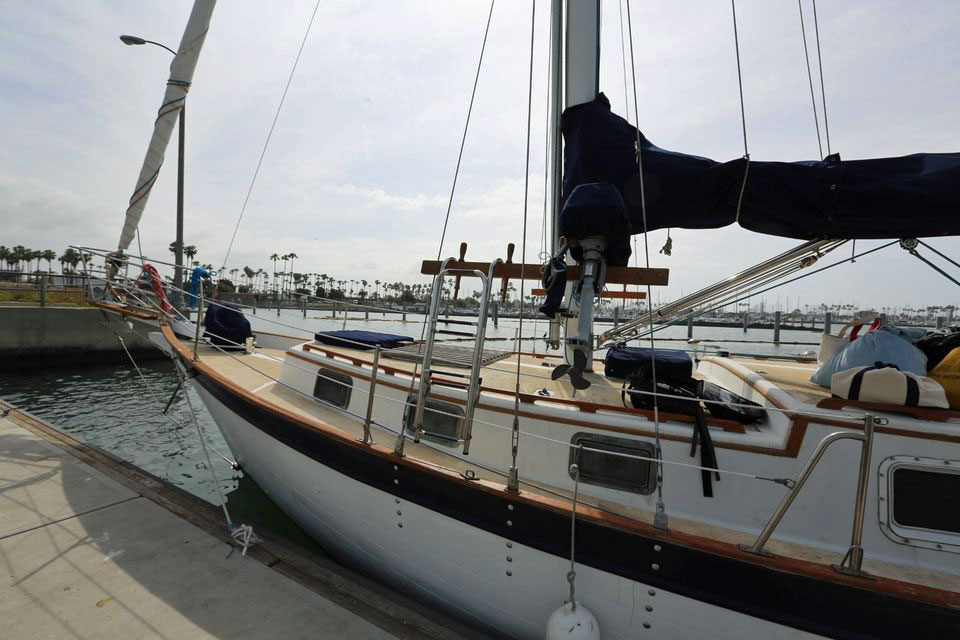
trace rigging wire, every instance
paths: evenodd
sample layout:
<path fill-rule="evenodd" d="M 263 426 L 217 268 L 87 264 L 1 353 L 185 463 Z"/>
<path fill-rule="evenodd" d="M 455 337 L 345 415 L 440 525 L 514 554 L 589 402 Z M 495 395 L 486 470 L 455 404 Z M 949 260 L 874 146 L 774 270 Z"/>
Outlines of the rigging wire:
<path fill-rule="evenodd" d="M 484 56 L 489 34 L 495 0 L 491 0 L 473 84 L 453 178 L 436 259 L 441 260 L 445 238 L 449 221 L 467 136 Z M 426 356 L 425 348 L 421 359 L 415 360 L 408 393 L 412 394 L 415 384 L 418 367 Z M 405 438 L 402 428 L 395 447 L 396 453 L 401 454 Z M 429 322 L 426 318 L 421 328 L 420 340 L 423 341 Z M 420 429 L 423 425 L 414 425 L 414 429 Z M 442 295 L 442 286 L 437 293 Z M 435 278 L 443 277 L 438 273 Z M 346 324 L 346 313 L 343 320 Z"/>
<path fill-rule="evenodd" d="M 476 71 L 470 98 L 454 174 L 449 197 L 437 256 L 436 260 L 441 260 L 444 242 L 450 216 L 466 140 L 480 74 L 494 8 L 495 0 L 491 1 Z"/>
<path fill-rule="evenodd" d="M 817 47 L 817 55 L 820 79 L 825 134 L 828 153 L 828 155 L 832 155 L 829 131 L 825 93 L 820 41 L 816 5 L 816 0 L 812 0 L 816 43 Z"/>
<path fill-rule="evenodd" d="M 272 122 L 258 160 L 241 208 L 230 242 L 226 251 L 221 269 L 221 273 L 226 265 L 234 243 L 243 217 L 251 196 L 256 181 L 278 120 L 279 116 L 292 81 L 317 13 L 321 0 L 317 0 L 312 13 L 289 75 Z"/>
<path fill-rule="evenodd" d="M 729 305 L 738 303 L 755 295 L 759 295 L 767 292 L 773 289 L 778 288 L 840 265 L 848 264 L 854 258 L 862 257 L 899 243 L 895 240 L 869 250 L 864 251 L 850 258 L 846 258 L 788 280 L 775 284 L 763 289 L 757 290 L 750 288 L 746 294 L 736 299 L 725 301 L 721 304 L 710 308 L 702 309 L 698 312 L 684 317 L 677 320 L 673 323 L 665 324 L 658 326 L 654 331 L 659 331 L 673 325 L 677 322 L 681 322 L 698 315 L 702 315 L 722 308 Z"/>
<path fill-rule="evenodd" d="M 656 393 L 653 394 L 653 412 L 655 432 L 655 455 L 657 459 L 656 478 L 657 500 L 654 527 L 662 529 L 667 529 L 667 519 L 663 497 L 663 473 L 659 410 Z M 646 211 L 645 188 L 643 170 L 641 137 L 639 129 L 635 126 L 637 167 L 639 178 L 645 259 L 645 267 L 650 269 L 647 217 Z M 634 112 L 639 122 L 638 100 L 630 4 L 627 0 L 627 20 L 633 94 Z M 648 314 L 650 331 L 649 335 L 652 388 L 656 391 L 657 387 L 657 382 L 652 314 Z M 647 283 L 647 298 L 648 302 L 652 300 L 652 287 Z"/>
<path fill-rule="evenodd" d="M 824 158 L 816 102 L 809 57 L 807 40 L 802 4 L 802 0 L 797 0 L 803 44 L 807 73 L 816 131 L 820 159 Z M 822 80 L 822 70 L 821 72 L 821 82 Z"/>
<path fill-rule="evenodd" d="M 522 335 L 525 306 L 524 296 L 525 288 L 526 246 L 529 196 L 530 152 L 532 109 L 533 77 L 536 16 L 536 0 L 532 0 L 531 14 L 530 44 L 526 133 L 523 216 L 521 251 L 521 270 L 519 326 L 517 335 L 516 350 L 520 352 L 520 336 Z M 519 438 L 520 386 L 521 373 L 520 356 L 517 361 L 513 427 L 511 439 L 512 464 L 511 469 L 511 486 L 515 486 L 516 470 L 516 461 L 518 452 Z"/>
<path fill-rule="evenodd" d="M 742 204 L 748 175 L 750 166 L 750 156 L 748 147 L 746 121 L 745 118 L 745 105 L 743 89 L 741 63 L 739 45 L 738 29 L 735 6 L 735 0 L 731 0 L 735 48 L 738 80 L 744 152 L 745 166 L 743 179 L 738 197 L 736 215 L 736 221 L 739 222 Z"/>

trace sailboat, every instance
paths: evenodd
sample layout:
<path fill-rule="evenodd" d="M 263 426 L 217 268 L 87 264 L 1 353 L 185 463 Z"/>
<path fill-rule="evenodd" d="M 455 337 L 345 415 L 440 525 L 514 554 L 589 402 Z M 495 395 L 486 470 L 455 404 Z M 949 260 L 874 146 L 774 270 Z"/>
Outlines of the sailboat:
<path fill-rule="evenodd" d="M 684 318 L 706 304 L 809 267 L 847 241 L 860 237 L 903 238 L 958 234 L 954 180 L 960 163 L 956 153 L 849 162 L 834 158 L 808 163 L 718 162 L 659 149 L 614 113 L 599 90 L 599 1 L 551 1 L 551 199 L 555 227 L 549 265 L 458 260 L 424 261 L 421 271 L 435 279 L 424 338 L 324 331 L 313 338 L 257 333 L 257 347 L 228 350 L 200 339 L 180 339 L 165 322 L 160 327 L 176 365 L 197 391 L 243 469 L 288 514 L 340 561 L 502 637 L 555 638 L 559 622 L 592 638 L 951 638 L 960 626 L 960 529 L 952 502 L 960 490 L 960 412 L 838 399 L 807 381 L 817 364 L 808 360 L 712 355 L 699 358 L 693 377 L 716 390 L 718 401 L 695 397 L 696 410 L 684 411 L 683 398 L 656 386 L 674 365 L 652 349 L 644 355 L 654 386 L 630 388 L 592 352 L 651 335 L 653 325 Z M 629 235 L 664 227 L 714 228 L 736 222 L 749 229 L 804 240 L 800 246 L 618 328 L 594 334 L 593 301 L 607 284 L 666 286 L 667 269 L 627 267 L 622 248 Z M 490 350 L 485 338 L 489 302 L 500 279 L 545 279 L 555 354 Z M 447 278 L 477 278 L 483 288 L 471 346 L 441 342 L 439 294 Z M 923 220 L 889 214 L 907 193 L 926 212 Z M 137 220 L 128 218 L 126 241 Z M 859 224 L 868 212 L 874 225 Z"/>

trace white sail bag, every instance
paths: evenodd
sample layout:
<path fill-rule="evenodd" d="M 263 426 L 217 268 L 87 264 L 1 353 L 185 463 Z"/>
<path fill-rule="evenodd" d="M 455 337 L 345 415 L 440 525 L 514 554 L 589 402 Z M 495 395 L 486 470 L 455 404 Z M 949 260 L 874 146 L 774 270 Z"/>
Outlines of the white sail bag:
<path fill-rule="evenodd" d="M 914 407 L 950 408 L 942 385 L 931 378 L 901 371 L 895 365 L 878 362 L 871 366 L 850 369 L 834 373 L 831 379 L 831 392 L 833 396 L 847 399 Z"/>

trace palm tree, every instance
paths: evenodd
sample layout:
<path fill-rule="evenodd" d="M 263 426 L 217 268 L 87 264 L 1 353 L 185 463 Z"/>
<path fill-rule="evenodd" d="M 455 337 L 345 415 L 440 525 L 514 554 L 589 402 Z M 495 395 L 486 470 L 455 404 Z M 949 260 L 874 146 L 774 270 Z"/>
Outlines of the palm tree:
<path fill-rule="evenodd" d="M 291 278 L 293 275 L 293 263 L 294 259 L 298 258 L 297 254 L 293 252 L 292 252 L 287 255 L 290 261 L 290 266 Z"/>
<path fill-rule="evenodd" d="M 52 273 L 52 261 L 57 259 L 57 252 L 51 249 L 41 251 L 42 259 L 48 261 L 48 273 Z"/>
<path fill-rule="evenodd" d="M 5 266 L 10 256 L 10 250 L 5 246 L 0 245 L 0 266 Z"/>
<path fill-rule="evenodd" d="M 280 257 L 277 253 L 273 253 L 267 258 L 273 262 L 273 273 L 274 285 L 276 285 L 276 264 Z"/>
<path fill-rule="evenodd" d="M 196 256 L 198 252 L 197 248 L 193 245 L 188 245 L 183 248 L 183 253 L 187 258 L 188 261 L 192 262 L 194 257 Z"/>

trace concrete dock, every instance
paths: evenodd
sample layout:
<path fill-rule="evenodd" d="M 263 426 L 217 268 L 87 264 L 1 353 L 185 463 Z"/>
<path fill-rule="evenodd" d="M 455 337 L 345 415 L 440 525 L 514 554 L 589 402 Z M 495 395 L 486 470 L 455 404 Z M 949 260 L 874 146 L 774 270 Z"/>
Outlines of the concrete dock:
<path fill-rule="evenodd" d="M 0 370 L 47 366 L 62 366 L 69 363 L 102 363 L 127 362 L 127 357 L 117 338 L 118 334 L 122 337 L 127 348 L 140 360 L 166 358 L 146 337 L 149 332 L 157 330 L 155 326 L 132 317 L 124 319 L 115 314 L 108 314 L 97 308 L 86 306 L 42 306 L 27 304 L 0 304 Z"/>
<path fill-rule="evenodd" d="M 22 638 L 232 638 L 337 639 L 432 638 L 439 640 L 476 639 L 481 636 L 323 558 L 316 558 L 258 531 L 265 540 L 244 557 L 229 544 L 223 516 L 217 508 L 100 451 L 76 441 L 36 417 L 0 402 L 0 637 L 11 640 Z"/>

